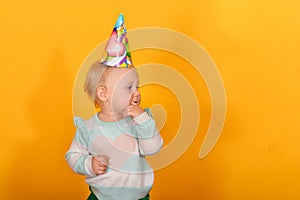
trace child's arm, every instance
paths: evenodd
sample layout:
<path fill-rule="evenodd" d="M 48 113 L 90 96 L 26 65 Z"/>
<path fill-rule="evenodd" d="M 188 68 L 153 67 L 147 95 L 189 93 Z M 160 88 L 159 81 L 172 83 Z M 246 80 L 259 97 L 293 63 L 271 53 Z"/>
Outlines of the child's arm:
<path fill-rule="evenodd" d="M 138 135 L 138 139 L 140 152 L 141 155 L 152 155 L 158 152 L 161 148 L 163 144 L 163 140 L 160 134 L 156 128 L 155 122 L 151 115 L 151 113 L 149 109 L 145 109 L 145 110 L 146 111 L 132 119 L 138 124 L 135 127 Z"/>
<path fill-rule="evenodd" d="M 105 173 L 109 158 L 106 156 L 100 156 L 94 157 L 89 153 L 88 148 L 88 133 L 85 122 L 83 119 L 77 118 L 75 119 L 75 123 L 77 130 L 75 136 L 69 149 L 66 154 L 66 159 L 69 165 L 73 170 L 75 172 L 79 174 L 90 176 L 94 176 L 98 174 L 102 174 Z"/>

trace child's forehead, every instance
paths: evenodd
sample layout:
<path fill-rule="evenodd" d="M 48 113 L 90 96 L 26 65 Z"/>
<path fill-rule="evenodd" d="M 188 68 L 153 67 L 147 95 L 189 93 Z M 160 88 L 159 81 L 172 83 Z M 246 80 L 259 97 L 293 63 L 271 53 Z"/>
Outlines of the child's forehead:
<path fill-rule="evenodd" d="M 135 68 L 111 68 L 107 71 L 108 73 L 106 75 L 108 79 L 111 78 L 116 80 L 129 81 L 138 81 L 138 74 Z"/>

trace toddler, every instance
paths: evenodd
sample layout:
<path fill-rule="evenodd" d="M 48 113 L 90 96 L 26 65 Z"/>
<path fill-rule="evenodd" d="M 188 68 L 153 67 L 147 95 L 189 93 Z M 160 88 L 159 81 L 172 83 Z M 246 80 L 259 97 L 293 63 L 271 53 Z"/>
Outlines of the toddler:
<path fill-rule="evenodd" d="M 69 165 L 75 172 L 86 176 L 86 181 L 89 186 L 91 193 L 87 200 L 97 199 L 102 200 L 128 200 L 149 199 L 149 195 L 154 179 L 153 171 L 145 159 L 145 156 L 154 154 L 158 152 L 162 146 L 163 140 L 156 128 L 155 123 L 149 110 L 140 107 L 141 97 L 138 89 L 139 81 L 138 74 L 131 61 L 123 15 L 120 14 L 110 38 L 106 46 L 106 53 L 103 59 L 93 64 L 87 74 L 84 89 L 97 108 L 99 106 L 101 111 L 87 120 L 77 117 L 74 120 L 76 128 L 76 133 L 71 145 L 66 154 L 66 158 Z"/>

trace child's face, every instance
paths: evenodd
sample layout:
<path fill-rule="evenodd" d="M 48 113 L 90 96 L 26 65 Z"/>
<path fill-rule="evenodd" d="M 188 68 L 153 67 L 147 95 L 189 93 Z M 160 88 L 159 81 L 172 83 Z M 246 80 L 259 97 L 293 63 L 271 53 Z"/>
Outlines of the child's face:
<path fill-rule="evenodd" d="M 129 105 L 139 105 L 141 100 L 140 94 L 138 90 L 139 79 L 138 76 L 137 72 L 135 68 L 116 68 L 110 70 L 107 75 L 107 78 L 105 78 L 110 101 L 113 113 L 117 115 L 118 117 L 124 113 Z"/>

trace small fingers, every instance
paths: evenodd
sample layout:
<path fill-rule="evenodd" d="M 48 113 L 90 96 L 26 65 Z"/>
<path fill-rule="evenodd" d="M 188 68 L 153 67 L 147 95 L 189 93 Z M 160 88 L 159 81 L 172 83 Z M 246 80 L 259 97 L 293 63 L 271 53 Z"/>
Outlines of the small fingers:
<path fill-rule="evenodd" d="M 105 173 L 107 169 L 107 168 L 109 165 L 109 157 L 105 155 L 99 155 L 94 157 L 93 158 L 93 170 L 96 175 L 100 175 Z"/>
<path fill-rule="evenodd" d="M 106 166 L 102 166 L 101 168 L 100 165 L 96 171 L 96 174 L 100 175 L 105 173 L 107 168 Z"/>
<path fill-rule="evenodd" d="M 110 158 L 108 156 L 104 155 L 98 155 L 100 156 L 96 156 L 97 160 L 99 161 L 99 165 L 102 166 L 108 166 L 109 164 L 109 160 Z"/>

